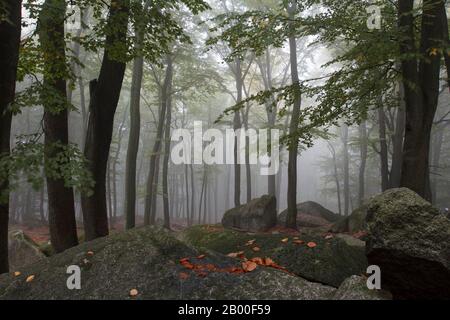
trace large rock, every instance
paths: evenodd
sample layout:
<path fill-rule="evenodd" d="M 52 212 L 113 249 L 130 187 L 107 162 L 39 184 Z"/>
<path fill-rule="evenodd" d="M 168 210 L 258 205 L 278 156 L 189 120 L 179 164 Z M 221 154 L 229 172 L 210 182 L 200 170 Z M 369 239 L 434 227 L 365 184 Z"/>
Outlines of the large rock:
<path fill-rule="evenodd" d="M 367 286 L 367 279 L 361 276 L 353 275 L 345 280 L 338 289 L 335 294 L 333 298 L 335 300 L 389 300 L 393 298 L 390 293 L 386 291 L 382 290 L 369 290 Z"/>
<path fill-rule="evenodd" d="M 355 233 L 366 230 L 366 218 L 367 212 L 368 202 L 360 207 L 354 210 L 349 216 L 342 218 L 338 221 L 334 223 L 330 230 L 335 233 Z"/>
<path fill-rule="evenodd" d="M 222 222 L 223 226 L 229 228 L 233 228 L 247 231 L 256 232 L 266 231 L 276 225 L 276 197 L 266 195 L 259 198 L 255 199 L 244 205 L 228 210 L 224 215 Z"/>
<path fill-rule="evenodd" d="M 246 273 L 238 273 L 201 270 L 192 270 L 180 264 L 180 259 L 187 258 L 196 266 L 212 266 L 216 268 L 230 270 L 241 265 L 241 260 L 235 259 L 216 253 L 196 249 L 176 239 L 167 231 L 153 227 L 147 227 L 117 234 L 85 243 L 22 269 L 22 274 L 16 278 L 11 274 L 0 275 L 0 300 L 5 299 L 234 299 L 331 299 L 335 291 L 332 287 L 310 282 L 282 271 L 271 268 L 258 266 L 254 271 Z M 81 290 L 69 290 L 66 285 L 68 276 L 67 267 L 71 265 L 78 265 L 81 269 Z M 132 289 L 137 289 L 137 297 L 129 297 Z M 32 281 L 25 281 L 31 275 L 35 275 Z M 205 258 L 197 257 L 201 254 L 206 254 Z"/>
<path fill-rule="evenodd" d="M 411 190 L 403 188 L 390 190 L 372 199 L 369 205 L 367 217 L 368 233 L 366 250 L 369 264 L 381 267 L 381 278 L 382 286 L 392 292 L 394 299 L 450 299 L 450 220 L 444 215 L 440 214 L 438 210 Z"/>
<path fill-rule="evenodd" d="M 242 251 L 247 258 L 264 257 L 269 257 L 292 273 L 310 281 L 326 284 L 337 288 L 347 278 L 352 275 L 365 273 L 367 269 L 367 262 L 364 242 L 349 236 L 335 236 L 331 238 L 314 229 L 304 230 L 296 235 L 280 233 L 274 234 L 263 233 L 255 234 L 226 229 L 214 225 L 212 226 L 195 226 L 187 229 L 180 235 L 182 239 L 195 246 L 202 247 L 225 254 Z M 311 249 L 306 245 L 310 242 L 314 242 L 317 246 Z"/>
<path fill-rule="evenodd" d="M 317 203 L 312 201 L 308 201 L 297 205 L 297 225 L 300 227 L 318 227 L 327 226 L 337 221 L 342 217 L 325 208 L 321 205 Z M 278 225 L 285 225 L 287 214 L 287 209 L 278 215 Z"/>
<path fill-rule="evenodd" d="M 10 270 L 16 271 L 27 265 L 34 263 L 41 260 L 46 259 L 46 257 L 40 250 L 38 245 L 29 237 L 21 230 L 15 230 L 9 232 L 8 237 L 8 249 Z"/>

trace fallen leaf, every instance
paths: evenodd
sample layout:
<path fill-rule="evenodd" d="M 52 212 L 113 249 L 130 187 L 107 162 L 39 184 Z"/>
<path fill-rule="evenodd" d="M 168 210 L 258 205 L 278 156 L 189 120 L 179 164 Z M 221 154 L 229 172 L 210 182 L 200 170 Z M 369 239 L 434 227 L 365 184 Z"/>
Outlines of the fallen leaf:
<path fill-rule="evenodd" d="M 255 252 L 259 252 L 261 249 L 258 247 L 256 246 L 251 249 Z"/>
<path fill-rule="evenodd" d="M 255 258 L 250 259 L 250 261 L 255 263 L 259 265 L 264 265 L 264 263 L 263 259 L 259 257 L 255 257 Z"/>
<path fill-rule="evenodd" d="M 281 242 L 286 243 L 288 243 L 289 239 L 290 238 L 285 238 L 281 240 Z"/>
<path fill-rule="evenodd" d="M 307 246 L 310 248 L 314 248 L 318 245 L 314 242 L 308 242 Z"/>
<path fill-rule="evenodd" d="M 303 240 L 294 240 L 293 243 L 297 245 L 301 245 L 305 243 Z"/>
<path fill-rule="evenodd" d="M 185 280 L 189 278 L 189 274 L 185 272 L 180 272 L 179 275 L 179 277 L 181 280 Z"/>
<path fill-rule="evenodd" d="M 266 257 L 264 260 L 264 264 L 267 266 L 272 266 L 276 263 L 270 258 Z"/>
<path fill-rule="evenodd" d="M 129 293 L 130 297 L 136 297 L 139 293 L 137 289 L 131 289 Z"/>
<path fill-rule="evenodd" d="M 189 258 L 183 258 L 178 261 L 182 264 L 186 262 L 189 262 Z"/>
<path fill-rule="evenodd" d="M 21 275 L 21 272 L 17 271 L 15 273 L 14 271 L 14 276 L 17 277 Z"/>
<path fill-rule="evenodd" d="M 207 256 L 204 254 L 197 256 L 197 259 L 203 259 Z"/>
<path fill-rule="evenodd" d="M 35 275 L 31 275 L 26 278 L 26 282 L 28 283 L 32 282 L 35 278 Z"/>
<path fill-rule="evenodd" d="M 89 256 L 93 256 L 94 254 L 94 252 L 92 251 L 88 251 L 87 254 Z"/>
<path fill-rule="evenodd" d="M 253 271 L 257 268 L 257 264 L 255 262 L 251 261 L 246 261 L 242 263 L 242 268 L 245 272 L 249 272 Z"/>
<path fill-rule="evenodd" d="M 329 240 L 333 238 L 334 236 L 331 234 L 327 234 L 325 237 L 326 240 Z"/>
<path fill-rule="evenodd" d="M 227 256 L 232 258 L 243 257 L 244 253 L 244 251 L 238 251 L 240 252 L 235 252 L 227 254 Z"/>

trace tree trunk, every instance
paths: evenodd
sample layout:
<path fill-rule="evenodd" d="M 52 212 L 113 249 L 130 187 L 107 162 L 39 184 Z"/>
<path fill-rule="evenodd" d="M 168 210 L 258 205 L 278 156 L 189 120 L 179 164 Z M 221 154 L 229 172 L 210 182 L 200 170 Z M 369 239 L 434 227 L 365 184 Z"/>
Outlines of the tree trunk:
<path fill-rule="evenodd" d="M 2 73 L 0 80 L 0 157 L 9 156 L 10 150 L 10 140 L 12 115 L 9 108 L 15 97 L 16 78 L 20 43 L 22 2 L 21 0 L 7 0 L 3 2 L 7 11 L 6 19 L 0 20 L 0 69 Z M 8 232 L 9 210 L 9 193 L 8 172 L 4 178 L 2 172 L 0 183 L 0 274 L 9 272 L 8 253 Z"/>
<path fill-rule="evenodd" d="M 344 182 L 344 215 L 347 216 L 349 215 L 350 203 L 350 197 L 349 174 L 349 163 L 348 140 L 348 127 L 345 123 L 341 129 L 341 137 L 343 145 L 343 160 Z"/>
<path fill-rule="evenodd" d="M 394 135 L 392 139 L 393 141 L 393 146 L 392 163 L 390 172 L 389 185 L 390 188 L 396 188 L 400 187 L 401 177 L 401 173 L 403 157 L 403 144 L 405 128 L 405 105 L 404 100 L 403 85 L 401 84 L 400 94 L 401 100 L 400 106 L 397 111 L 396 120 L 396 125 Z"/>
<path fill-rule="evenodd" d="M 294 95 L 294 100 L 291 119 L 289 129 L 289 133 L 291 136 L 288 147 L 289 151 L 288 176 L 288 191 L 287 197 L 288 209 L 286 221 L 286 227 L 296 229 L 297 227 L 297 167 L 298 147 L 299 145 L 298 140 L 295 136 L 299 125 L 299 119 L 301 108 L 301 91 L 298 72 L 297 48 L 295 36 L 291 36 L 289 39 L 290 59 L 291 65 L 291 73 L 292 83 L 295 87 Z M 290 19 L 294 19 L 296 10 L 296 3 L 292 3 L 288 5 L 288 13 Z"/>
<path fill-rule="evenodd" d="M 368 150 L 367 125 L 365 120 L 359 125 L 360 137 L 360 156 L 361 160 L 359 170 L 359 191 L 358 195 L 359 197 L 359 206 L 362 206 L 365 198 L 365 175 L 367 159 Z"/>
<path fill-rule="evenodd" d="M 106 36 L 105 51 L 98 80 L 91 81 L 90 86 L 91 98 L 89 107 L 90 111 L 88 129 L 85 146 L 85 155 L 89 162 L 89 167 L 95 182 L 95 187 L 91 196 L 83 195 L 82 202 L 85 234 L 88 241 L 100 237 L 108 235 L 108 220 L 106 204 L 106 170 L 113 130 L 114 118 L 120 95 L 126 64 L 114 57 L 111 48 L 116 43 L 125 43 L 127 35 L 128 18 L 129 6 L 129 0 L 114 0 L 110 8 L 108 21 L 109 29 L 115 30 Z"/>
<path fill-rule="evenodd" d="M 329 142 L 328 141 L 328 146 L 330 151 L 332 155 L 333 163 L 334 174 L 334 178 L 336 186 L 338 205 L 338 209 L 339 215 L 342 215 L 341 193 L 340 183 L 339 179 L 337 161 L 336 156 L 336 152 L 334 146 Z"/>
<path fill-rule="evenodd" d="M 161 89 L 161 105 L 156 136 L 150 161 L 150 167 L 147 182 L 147 188 L 145 206 L 144 225 L 155 224 L 155 217 L 152 213 L 152 207 L 154 207 L 153 201 L 157 199 L 154 194 L 155 186 L 155 177 L 160 173 L 156 171 L 157 161 L 159 161 L 159 155 L 161 150 L 164 126 L 164 123 L 166 119 L 167 105 L 167 96 L 169 92 L 169 86 L 172 82 L 173 72 L 172 59 L 168 54 L 166 58 L 167 62 L 166 73 L 164 83 Z"/>
<path fill-rule="evenodd" d="M 166 229 L 170 229 L 170 220 L 168 186 L 168 170 L 170 154 L 171 136 L 170 138 L 171 132 L 172 110 L 172 82 L 170 81 L 167 86 L 165 95 L 167 108 L 167 112 L 165 128 L 164 139 L 164 147 L 163 170 L 162 174 L 163 194 L 163 204 L 164 222 L 164 226 Z M 172 80 L 172 77 L 169 78 Z"/>
<path fill-rule="evenodd" d="M 136 211 L 136 175 L 137 159 L 139 147 L 140 133 L 140 102 L 143 73 L 144 59 L 142 51 L 141 53 L 144 39 L 144 32 L 143 27 L 138 21 L 134 31 L 136 35 L 135 46 L 139 53 L 137 57 L 134 59 L 133 68 L 133 75 L 131 87 L 130 112 L 130 129 L 126 163 L 125 188 L 125 203 L 126 229 L 130 229 L 135 227 Z M 150 1 L 147 0 L 142 11 L 147 12 Z"/>
<path fill-rule="evenodd" d="M 434 48 L 439 48 L 442 40 L 449 41 L 440 37 L 444 35 L 445 6 L 443 0 L 423 0 L 423 6 L 422 23 L 420 45 L 420 52 L 424 57 L 418 62 L 416 58 L 410 58 L 402 61 L 402 69 L 406 108 L 406 120 L 401 181 L 401 186 L 411 189 L 427 200 L 432 201 L 431 196 L 429 172 L 430 143 L 432 126 L 437 107 L 439 92 L 439 81 L 442 54 L 438 50 L 434 51 Z M 399 0 L 398 12 L 399 16 L 399 24 L 402 34 L 400 45 L 400 50 L 403 55 L 416 53 L 415 29 L 413 13 L 414 0 Z"/>
<path fill-rule="evenodd" d="M 390 183 L 389 178 L 388 149 L 386 131 L 386 116 L 383 107 L 380 102 L 378 109 L 379 129 L 380 151 L 381 184 L 381 188 L 382 192 L 386 191 L 389 187 Z"/>
<path fill-rule="evenodd" d="M 42 8 L 39 18 L 39 34 L 44 60 L 44 88 L 54 94 L 51 98 L 43 97 L 44 105 L 45 160 L 47 168 L 53 165 L 65 150 L 63 148 L 68 145 L 68 114 L 66 86 L 66 73 L 65 68 L 66 60 L 65 49 L 64 26 L 66 10 L 66 4 L 64 0 L 46 0 Z M 57 253 L 61 252 L 78 244 L 75 213 L 73 188 L 66 188 L 62 170 L 57 172 L 46 172 L 48 199 L 50 239 L 53 247 Z"/>
<path fill-rule="evenodd" d="M 241 186 L 241 166 L 239 163 L 239 148 L 238 141 L 239 139 L 236 135 L 235 139 L 234 150 L 234 158 L 235 162 L 234 167 L 234 203 L 235 207 L 240 206 Z M 242 101 L 243 91 L 243 84 L 241 62 L 240 58 L 235 59 L 236 71 L 236 75 L 237 103 L 239 103 Z M 234 114 L 233 126 L 235 131 L 241 128 L 242 124 L 241 123 L 240 111 L 236 111 Z"/>

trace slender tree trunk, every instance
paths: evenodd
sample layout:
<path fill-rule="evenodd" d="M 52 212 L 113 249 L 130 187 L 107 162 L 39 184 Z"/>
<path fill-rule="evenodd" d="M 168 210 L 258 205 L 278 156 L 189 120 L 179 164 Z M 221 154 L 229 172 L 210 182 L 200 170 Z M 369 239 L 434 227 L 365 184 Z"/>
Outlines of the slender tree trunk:
<path fill-rule="evenodd" d="M 2 73 L 0 80 L 0 157 L 9 156 L 10 150 L 10 139 L 12 114 L 9 109 L 10 105 L 14 102 L 20 41 L 22 2 L 21 0 L 5 0 L 3 3 L 7 12 L 6 19 L 0 19 L 0 69 Z M 8 233 L 9 211 L 9 177 L 7 172 L 5 176 L 3 171 L 0 175 L 0 274 L 9 272 L 8 251 Z"/>
<path fill-rule="evenodd" d="M 348 140 L 348 127 L 345 123 L 341 129 L 341 137 L 343 145 L 343 160 L 344 182 L 344 215 L 347 216 L 349 215 L 350 205 L 350 201 L 351 201 L 350 197 L 349 174 L 349 163 Z"/>
<path fill-rule="evenodd" d="M 379 129 L 380 151 L 381 185 L 382 192 L 386 191 L 389 187 L 390 183 L 389 179 L 388 148 L 387 142 L 386 127 L 386 118 L 384 110 L 381 103 L 378 109 Z"/>
<path fill-rule="evenodd" d="M 328 143 L 328 147 L 331 153 L 333 161 L 334 177 L 335 182 L 336 186 L 338 205 L 339 215 L 342 215 L 341 194 L 340 181 L 338 171 L 337 161 L 336 156 L 336 152 L 334 147 L 329 141 Z"/>
<path fill-rule="evenodd" d="M 155 180 L 157 173 L 156 168 L 157 158 L 159 162 L 159 155 L 161 151 L 162 139 L 163 138 L 164 122 L 166 118 L 167 104 L 167 99 L 169 84 L 172 83 L 173 72 L 172 59 L 168 54 L 166 58 L 167 62 L 166 73 L 164 83 L 161 89 L 161 105 L 157 130 L 155 142 L 154 144 L 150 161 L 150 167 L 148 175 L 147 183 L 147 187 L 145 207 L 144 224 L 147 225 L 155 223 L 155 217 L 151 213 L 153 205 L 153 199 L 157 199 L 152 196 L 152 191 L 154 190 Z"/>
<path fill-rule="evenodd" d="M 235 207 L 240 206 L 241 188 L 241 166 L 239 163 L 239 148 L 238 141 L 239 139 L 236 135 L 235 139 L 234 152 L 234 158 L 235 162 L 234 167 L 234 203 Z M 235 69 L 236 75 L 237 103 L 239 103 L 242 101 L 243 91 L 243 84 L 242 73 L 241 62 L 240 58 L 236 58 L 235 61 L 236 71 Z M 236 111 L 234 114 L 233 126 L 235 131 L 241 128 L 242 124 L 241 123 L 240 111 Z"/>
<path fill-rule="evenodd" d="M 289 127 L 289 134 L 294 137 L 290 139 L 288 148 L 289 150 L 288 177 L 288 191 L 287 197 L 288 209 L 286 221 L 286 227 L 296 229 L 297 227 L 297 165 L 298 149 L 299 143 L 297 138 L 295 138 L 295 134 L 297 132 L 299 124 L 299 119 L 301 108 L 301 91 L 298 72 L 297 48 L 295 36 L 290 36 L 289 41 L 292 83 L 295 87 L 293 108 L 292 109 L 292 115 Z M 288 7 L 289 18 L 294 20 L 296 9 L 296 3 L 291 3 Z"/>
<path fill-rule="evenodd" d="M 131 87 L 130 114 L 130 129 L 126 163 L 125 188 L 125 203 L 126 229 L 130 229 L 135 227 L 136 211 L 136 177 L 137 157 L 139 148 L 140 132 L 140 102 L 143 73 L 144 59 L 142 51 L 144 36 L 143 26 L 139 23 L 136 24 L 135 31 L 136 36 L 135 45 L 140 54 L 134 59 L 133 66 L 133 75 Z M 147 12 L 150 1 L 147 0 L 144 7 L 143 12 Z"/>
<path fill-rule="evenodd" d="M 39 33 L 40 41 L 44 54 L 44 87 L 54 94 L 50 99 L 44 97 L 45 160 L 47 169 L 64 151 L 64 147 L 68 145 L 68 112 L 66 86 L 65 66 L 66 62 L 64 28 L 66 9 L 66 4 L 64 0 L 46 0 L 39 16 Z M 46 177 L 48 197 L 49 223 L 51 243 L 56 252 L 61 252 L 78 244 L 75 213 L 73 188 L 66 188 L 62 170 L 57 173 L 46 171 Z"/>
<path fill-rule="evenodd" d="M 164 145 L 165 147 L 163 161 L 162 183 L 163 185 L 163 202 L 164 224 L 164 228 L 170 229 L 170 217 L 169 206 L 168 183 L 168 170 L 170 154 L 171 131 L 172 111 L 172 84 L 173 83 L 169 82 L 167 88 L 166 96 L 167 112 L 164 137 Z"/>
<path fill-rule="evenodd" d="M 116 59 L 110 48 L 116 43 L 122 43 L 126 41 L 128 24 L 129 0 L 113 0 L 110 9 L 108 20 L 109 30 L 115 30 L 106 36 L 105 51 L 98 80 L 93 80 L 90 84 L 91 98 L 89 107 L 90 111 L 88 130 L 86 137 L 85 150 L 85 155 L 89 162 L 89 168 L 94 178 L 95 185 L 92 196 L 82 196 L 82 202 L 86 240 L 92 240 L 96 238 L 108 235 L 108 218 L 106 204 L 106 169 L 113 132 L 114 118 L 120 95 L 126 64 Z"/>
<path fill-rule="evenodd" d="M 185 191 L 186 201 L 186 213 L 187 225 L 190 226 L 191 226 L 192 222 L 190 218 L 191 218 L 189 199 L 189 185 L 188 170 L 188 166 L 189 165 L 185 164 L 184 169 L 185 169 L 184 173 L 185 181 L 185 187 L 186 193 Z"/>
<path fill-rule="evenodd" d="M 191 201 L 190 206 L 191 204 L 190 212 L 191 210 L 191 215 L 190 219 L 191 223 L 194 223 L 195 207 L 195 189 L 194 172 L 193 165 L 191 164 L 189 165 L 190 169 L 190 173 L 191 191 Z"/>
<path fill-rule="evenodd" d="M 359 171 L 359 194 L 358 192 L 359 200 L 359 206 L 362 206 L 365 198 L 365 175 L 367 159 L 368 150 L 367 125 L 365 120 L 359 125 L 360 137 L 360 157 L 361 159 Z"/>

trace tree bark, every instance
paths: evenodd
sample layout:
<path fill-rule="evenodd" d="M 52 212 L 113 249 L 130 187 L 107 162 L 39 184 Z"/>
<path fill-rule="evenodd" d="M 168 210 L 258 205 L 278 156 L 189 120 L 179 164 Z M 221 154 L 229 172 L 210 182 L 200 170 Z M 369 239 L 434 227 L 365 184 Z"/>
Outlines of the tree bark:
<path fill-rule="evenodd" d="M 89 162 L 89 167 L 95 182 L 95 187 L 91 196 L 83 195 L 82 202 L 85 234 L 88 241 L 100 237 L 108 235 L 108 218 L 106 204 L 106 171 L 113 131 L 114 117 L 120 96 L 126 63 L 112 56 L 111 47 L 116 43 L 122 43 L 126 41 L 128 24 L 129 0 L 114 0 L 110 8 L 107 28 L 114 31 L 107 34 L 104 55 L 98 80 L 91 81 L 90 86 L 91 95 L 89 123 L 85 146 L 85 156 Z"/>
<path fill-rule="evenodd" d="M 163 136 L 164 124 L 166 117 L 168 97 L 170 85 L 172 82 L 173 72 L 172 59 L 170 55 L 167 55 L 166 59 L 167 63 L 165 78 L 164 83 L 161 89 L 161 107 L 155 141 L 152 152 L 147 182 L 147 188 L 145 206 L 144 224 L 147 225 L 154 224 L 156 219 L 155 214 L 152 214 L 152 207 L 154 207 L 156 199 L 155 188 L 156 183 L 155 182 L 156 177 L 159 173 L 156 169 L 158 160 L 159 163 L 159 156 L 161 149 Z"/>
<path fill-rule="evenodd" d="M 12 114 L 9 109 L 14 100 L 15 94 L 17 70 L 19 52 L 21 28 L 21 18 L 22 0 L 4 0 L 7 19 L 0 20 L 0 68 L 2 75 L 0 78 L 0 157 L 9 156 L 10 152 L 10 139 Z M 9 210 L 9 185 L 8 176 L 0 179 L 0 274 L 9 272 L 8 251 L 8 232 Z"/>
<path fill-rule="evenodd" d="M 301 91 L 298 72 L 297 51 L 296 37 L 292 36 L 289 39 L 290 58 L 291 66 L 291 75 L 292 83 L 295 87 L 294 95 L 294 100 L 291 119 L 289 127 L 289 133 L 291 137 L 288 148 L 289 149 L 288 178 L 288 186 L 287 199 L 288 209 L 286 221 L 286 227 L 296 229 L 297 227 L 297 163 L 299 142 L 295 135 L 298 129 L 299 123 L 299 119 L 301 108 Z M 289 5 L 287 9 L 290 19 L 294 19 L 296 8 L 296 3 L 294 2 Z"/>
<path fill-rule="evenodd" d="M 380 104 L 378 108 L 379 129 L 380 151 L 381 184 L 381 188 L 382 192 L 386 191 L 389 187 L 390 184 L 389 179 L 388 148 L 387 144 L 386 127 L 386 116 L 382 105 Z"/>
<path fill-rule="evenodd" d="M 423 6 L 422 23 L 420 45 L 420 52 L 423 57 L 418 62 L 416 58 L 403 59 L 402 64 L 403 81 L 405 93 L 406 115 L 405 137 L 403 149 L 403 157 L 401 181 L 401 186 L 411 189 L 427 200 L 432 201 L 430 185 L 429 168 L 431 130 L 437 107 L 439 92 L 439 81 L 442 54 L 437 50 L 442 42 L 444 33 L 444 22 L 445 8 L 443 0 L 423 0 Z M 399 0 L 398 12 L 399 16 L 399 25 L 402 35 L 400 45 L 401 54 L 409 54 L 417 52 L 415 44 L 415 30 L 413 12 L 414 0 Z"/>
<path fill-rule="evenodd" d="M 64 151 L 63 147 L 68 145 L 68 116 L 66 82 L 65 68 L 66 64 L 64 24 L 66 12 L 66 4 L 64 0 L 45 0 L 39 18 L 39 36 L 44 59 L 44 90 L 49 90 L 54 94 L 50 98 L 43 96 L 44 106 L 45 159 L 47 167 L 59 157 Z M 55 178 L 55 172 L 47 172 L 46 176 L 48 200 L 50 239 L 53 247 L 57 253 L 61 252 L 78 244 L 76 225 L 73 189 L 65 186 L 65 182 L 60 170 Z"/>
<path fill-rule="evenodd" d="M 241 186 L 241 166 L 239 163 L 239 150 L 238 141 L 239 139 L 236 135 L 235 139 L 234 150 L 234 158 L 235 162 L 234 167 L 234 203 L 235 207 L 240 206 Z M 243 84 L 242 73 L 241 62 L 240 58 L 236 58 L 235 61 L 236 68 L 235 72 L 237 95 L 237 103 L 242 102 L 243 92 Z M 241 123 L 240 111 L 236 111 L 234 114 L 233 125 L 235 131 L 241 128 L 242 124 Z"/>
<path fill-rule="evenodd" d="M 163 167 L 162 177 L 163 179 L 162 183 L 163 187 L 163 204 L 164 222 L 164 226 L 166 229 L 170 229 L 170 218 L 169 205 L 168 182 L 168 170 L 170 154 L 171 136 L 170 138 L 171 132 L 172 110 L 172 82 L 168 82 L 167 91 L 165 95 L 167 100 L 166 102 L 167 106 L 167 112 L 164 137 L 164 142 L 165 150 L 164 148 Z M 172 77 L 169 78 L 172 80 Z"/>
<path fill-rule="evenodd" d="M 349 174 L 349 163 L 348 140 L 348 127 L 345 123 L 341 129 L 341 138 L 343 146 L 343 161 L 344 183 L 344 215 L 347 216 L 349 215 L 350 205 L 350 197 Z"/>

